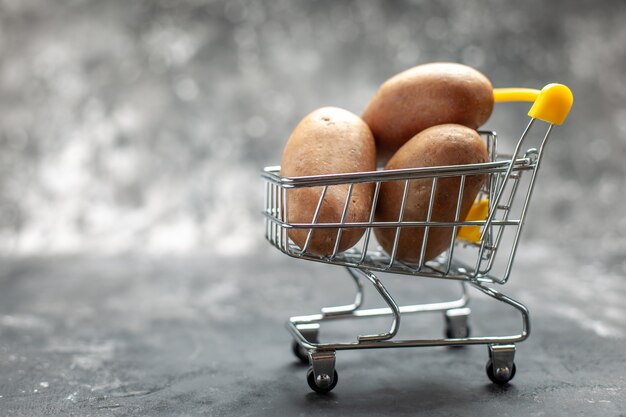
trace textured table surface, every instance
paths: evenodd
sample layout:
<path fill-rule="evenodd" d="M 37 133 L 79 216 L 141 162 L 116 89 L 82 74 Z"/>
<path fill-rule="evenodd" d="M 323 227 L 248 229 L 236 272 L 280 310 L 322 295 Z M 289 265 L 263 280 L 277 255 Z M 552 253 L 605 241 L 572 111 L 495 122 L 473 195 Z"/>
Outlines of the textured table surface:
<path fill-rule="evenodd" d="M 626 362 L 623 346 L 626 333 L 623 280 L 573 251 L 534 243 L 521 250 L 513 280 L 500 289 L 526 303 L 531 311 L 533 329 L 530 339 L 517 346 L 517 377 L 504 389 L 489 384 L 484 369 L 488 351 L 483 345 L 457 349 L 438 348 L 396 349 L 338 353 L 339 384 L 329 396 L 312 394 L 305 381 L 306 368 L 298 364 L 290 352 L 290 338 L 282 323 L 290 315 L 316 312 L 319 306 L 345 302 L 351 298 L 351 282 L 341 268 L 293 260 L 271 249 L 246 258 L 213 259 L 208 257 L 162 258 L 95 258 L 79 257 L 3 260 L 0 283 L 0 415 L 21 416 L 46 415 L 148 415 L 152 416 L 221 415 L 382 415 L 393 412 L 399 415 L 590 415 L 621 416 L 626 408 Z M 459 294 L 456 283 L 387 276 L 384 280 L 401 303 L 442 300 Z M 519 330 L 519 318 L 483 296 L 472 300 L 472 330 L 474 334 L 503 334 Z M 439 313 L 405 319 L 401 336 L 439 337 L 443 321 Z M 389 323 L 374 320 L 353 326 L 347 323 L 322 329 L 322 340 L 351 340 L 358 332 L 382 330 Z M 381 305 L 371 291 L 366 292 L 367 305 Z"/>

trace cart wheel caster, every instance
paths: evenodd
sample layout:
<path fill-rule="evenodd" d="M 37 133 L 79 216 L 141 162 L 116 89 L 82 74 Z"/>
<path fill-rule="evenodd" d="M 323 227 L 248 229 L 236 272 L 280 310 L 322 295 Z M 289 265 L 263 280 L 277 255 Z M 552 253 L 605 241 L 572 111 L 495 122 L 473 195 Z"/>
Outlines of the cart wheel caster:
<path fill-rule="evenodd" d="M 451 309 L 446 311 L 444 316 L 445 318 L 445 336 L 449 339 L 460 339 L 469 337 L 470 333 L 470 327 L 468 323 L 469 316 L 471 312 L 469 308 L 459 308 L 457 309 Z M 452 345 L 455 346 L 462 346 L 460 345 Z"/>
<path fill-rule="evenodd" d="M 337 384 L 338 380 L 338 375 L 336 370 L 333 370 L 334 374 L 332 382 L 328 381 L 330 376 L 326 374 L 319 375 L 316 382 L 312 366 L 307 373 L 307 381 L 310 388 L 314 391 L 321 394 L 325 394 L 330 392 Z"/>
<path fill-rule="evenodd" d="M 300 324 L 296 326 L 300 332 L 303 337 L 310 343 L 315 344 L 319 344 L 319 327 L 320 327 L 318 323 L 313 323 L 311 324 Z M 294 354 L 302 363 L 307 364 L 309 363 L 309 353 L 307 349 L 303 347 L 294 339 L 292 342 L 292 351 Z"/>
<path fill-rule="evenodd" d="M 468 338 L 471 333 L 471 329 L 470 325 L 460 329 L 453 329 L 449 327 L 446 328 L 445 334 L 446 338 Z M 462 347 L 465 345 L 460 345 L 458 346 L 452 346 L 455 347 Z"/>
<path fill-rule="evenodd" d="M 516 349 L 514 344 L 504 345 L 497 345 L 491 344 L 488 346 L 489 358 L 486 365 L 486 371 L 487 375 L 492 382 L 499 385 L 504 385 L 514 378 L 516 371 L 516 367 L 514 361 L 515 351 Z"/>
<path fill-rule="evenodd" d="M 493 364 L 492 359 L 488 359 L 486 366 L 486 371 L 487 375 L 491 381 L 495 384 L 500 385 L 504 385 L 514 378 L 516 371 L 516 366 L 513 362 L 511 370 L 506 367 L 495 370 Z"/>
<path fill-rule="evenodd" d="M 292 343 L 292 351 L 295 356 L 304 364 L 308 364 L 309 362 L 309 356 L 308 351 L 301 346 L 297 341 L 293 340 Z"/>

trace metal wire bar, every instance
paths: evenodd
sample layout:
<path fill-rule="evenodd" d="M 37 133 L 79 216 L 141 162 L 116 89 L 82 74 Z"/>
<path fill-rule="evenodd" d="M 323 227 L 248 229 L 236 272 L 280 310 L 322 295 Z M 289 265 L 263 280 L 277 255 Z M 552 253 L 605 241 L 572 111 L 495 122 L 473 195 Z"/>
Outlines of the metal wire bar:
<path fill-rule="evenodd" d="M 283 187 L 289 188 L 310 187 L 329 185 L 341 185 L 351 183 L 358 183 L 378 181 L 390 181 L 403 180 L 407 178 L 416 179 L 438 177 L 452 177 L 460 175 L 471 175 L 488 174 L 494 172 L 506 172 L 512 160 L 471 164 L 444 166 L 412 168 L 335 174 L 328 174 L 315 176 L 279 177 L 280 166 L 266 167 L 261 176 L 268 181 L 276 183 Z M 515 169 L 531 169 L 530 162 L 522 157 L 514 161 Z"/>
<path fill-rule="evenodd" d="M 312 224 L 315 224 L 317 221 L 321 207 L 323 203 L 328 187 L 329 186 L 324 186 L 317 205 L 312 219 Z M 309 245 L 310 244 L 311 236 L 314 228 L 310 228 L 304 245 L 302 249 L 302 253 L 306 253 Z"/>
<path fill-rule="evenodd" d="M 270 208 L 269 197 L 269 188 L 271 183 L 269 182 L 265 182 L 264 205 L 265 208 L 263 213 L 266 217 L 265 226 L 265 236 L 266 240 L 269 240 L 270 232 L 269 234 L 269 229 L 271 226 L 272 222 L 270 221 L 271 217 L 270 213 L 269 212 Z"/>
<path fill-rule="evenodd" d="M 287 189 L 283 188 L 282 190 L 282 194 L 284 211 L 284 216 L 282 220 L 288 223 L 288 206 Z M 287 250 L 288 246 L 289 239 L 288 236 L 288 229 L 286 228 L 282 228 L 283 232 L 283 245 L 281 246 L 283 250 Z"/>
<path fill-rule="evenodd" d="M 358 270 L 361 274 L 369 280 L 387 304 L 391 310 L 393 317 L 392 323 L 389 331 L 385 333 L 364 335 L 359 335 L 356 339 L 360 342 L 358 343 L 380 341 L 387 340 L 393 338 L 398 332 L 401 317 L 399 308 L 395 301 L 382 283 L 372 272 L 365 270 Z"/>
<path fill-rule="evenodd" d="M 479 281 L 489 283 L 497 283 L 496 278 L 489 276 L 482 276 L 474 279 L 470 268 L 464 267 L 455 267 L 453 263 L 452 269 L 448 274 L 444 274 L 443 269 L 439 263 L 435 260 L 429 261 L 423 270 L 418 273 L 415 272 L 415 268 L 397 261 L 391 269 L 388 264 L 388 256 L 381 253 L 368 253 L 365 264 L 359 264 L 358 260 L 361 255 L 357 252 L 344 252 L 331 261 L 326 257 L 307 254 L 302 256 L 299 249 L 295 244 L 291 244 L 290 249 L 284 253 L 290 256 L 300 259 L 304 259 L 316 262 L 362 269 L 366 269 L 377 272 L 384 272 L 396 274 L 409 275 L 439 279 L 463 281 Z"/>
<path fill-rule="evenodd" d="M 375 228 L 417 227 L 423 226 L 436 227 L 469 226 L 484 226 L 485 220 L 443 221 L 433 221 L 429 222 L 425 221 L 393 221 L 353 222 L 343 224 L 339 222 L 319 223 L 285 223 L 269 215 L 265 215 L 269 220 L 277 224 L 281 227 L 292 229 L 325 229 L 342 227 L 346 229 L 355 228 L 364 228 L 368 227 Z M 492 225 L 517 225 L 519 220 L 493 220 Z"/>
<path fill-rule="evenodd" d="M 488 242 L 493 249 L 489 249 L 492 251 L 492 255 L 490 257 L 486 268 L 482 271 L 478 265 L 479 274 L 484 274 L 490 271 L 493 266 L 496 256 L 496 251 L 500 244 L 505 228 L 502 226 L 500 226 L 492 242 Z M 512 187 L 511 192 L 507 201 L 507 208 L 505 212 L 502 220 L 506 221 L 509 217 L 511 212 L 511 208 L 515 197 L 517 193 L 521 179 L 521 175 L 513 181 L 511 187 Z M 482 259 L 483 257 L 482 253 L 479 253 L 479 259 Z M 519 222 L 518 225 L 519 228 Z M 510 263 L 510 257 L 509 260 Z"/>
<path fill-rule="evenodd" d="M 276 186 L 275 197 L 277 201 L 276 206 L 277 204 L 277 216 L 284 222 L 283 213 L 283 208 L 282 189 Z M 283 229 L 276 226 L 277 244 L 282 247 L 283 241 Z"/>
<path fill-rule="evenodd" d="M 316 314 L 301 316 L 295 316 L 290 318 L 290 322 L 298 326 L 327 321 L 348 319 L 380 317 L 393 315 L 395 311 L 388 307 L 381 307 L 383 308 L 357 309 L 341 313 L 327 314 Z M 422 304 L 406 305 L 398 307 L 400 314 L 404 315 L 428 312 L 439 312 L 453 309 L 464 308 L 469 304 L 470 298 L 465 282 L 460 282 L 462 292 L 460 298 L 450 301 Z M 335 307 L 325 307 L 329 309 Z"/>
<path fill-rule="evenodd" d="M 360 274 L 359 270 L 350 267 L 346 267 L 346 269 L 349 273 L 356 285 L 357 289 L 354 302 L 352 304 L 340 306 L 328 307 L 323 307 L 321 311 L 323 316 L 326 317 L 336 315 L 340 315 L 353 312 L 361 307 L 364 299 L 363 288 L 362 284 L 360 280 Z"/>
<path fill-rule="evenodd" d="M 516 146 L 511 160 L 505 174 L 502 184 L 499 189 L 496 195 L 495 200 L 490 202 L 492 206 L 492 210 L 489 211 L 488 217 L 486 221 L 486 225 L 489 225 L 493 219 L 494 213 L 495 215 L 496 208 L 500 201 L 501 195 L 513 170 L 516 159 L 520 149 L 523 143 L 535 120 L 534 118 L 531 118 L 528 124 Z M 484 228 L 479 239 L 484 240 L 487 228 Z"/>
<path fill-rule="evenodd" d="M 482 239 L 478 253 L 474 276 L 486 273 L 491 269 L 497 248 L 499 244 L 504 231 L 504 227 L 500 225 L 497 231 L 495 239 L 493 239 L 493 228 L 489 239 Z M 510 213 L 510 208 L 517 191 L 520 180 L 519 176 L 515 177 L 511 174 L 508 181 L 512 181 L 511 188 L 506 205 L 507 208 L 501 207 L 502 208 L 495 207 L 494 211 L 500 210 L 505 212 L 501 221 L 507 221 Z M 483 264 L 485 249 L 489 248 L 490 252 L 488 266 L 484 271 L 480 269 L 480 265 Z M 491 227 L 494 227 L 494 222 L 492 220 Z"/>
<path fill-rule="evenodd" d="M 520 216 L 520 223 L 516 231 L 516 234 L 513 240 L 511 253 L 509 261 L 502 280 L 502 283 L 506 283 L 508 279 L 515 256 L 517 247 L 523 224 L 534 187 L 536 176 L 540 166 L 541 157 L 548 138 L 554 125 L 550 124 L 546 133 L 543 139 L 537 156 L 536 165 L 531 177 L 528 191 L 525 197 Z"/>
<path fill-rule="evenodd" d="M 279 193 L 279 187 L 275 185 L 273 193 L 274 205 L 276 211 L 276 215 L 279 216 L 281 211 Z M 280 237 L 279 229 L 278 225 L 275 225 L 274 236 L 275 240 L 279 245 L 280 243 Z"/>
<path fill-rule="evenodd" d="M 427 224 L 430 224 L 436 195 L 437 184 L 438 178 L 434 177 L 432 181 L 430 196 L 429 200 L 429 204 L 426 221 Z M 420 256 L 417 271 L 421 270 L 424 264 L 424 261 L 428 239 L 429 230 L 429 226 L 425 226 L 423 235 L 422 244 L 420 252 Z"/>
<path fill-rule="evenodd" d="M 460 178 L 459 188 L 459 192 L 456 204 L 455 213 L 455 222 L 459 221 L 463 195 L 465 186 L 466 176 L 462 175 Z M 457 231 L 457 226 L 453 226 L 453 232 L 452 234 L 448 252 L 448 259 L 446 265 L 445 274 L 448 274 L 450 270 L 453 257 Z"/>
<path fill-rule="evenodd" d="M 270 193 L 271 215 L 276 216 L 274 193 L 277 186 L 275 184 L 271 184 L 273 185 L 270 185 Z M 275 223 L 271 225 L 270 233 L 270 237 L 272 240 L 272 242 L 276 243 L 276 231 L 278 227 L 279 226 Z"/>
<path fill-rule="evenodd" d="M 347 214 L 350 201 L 354 184 L 349 184 L 348 190 L 341 217 L 340 223 L 343 225 L 345 224 L 345 219 Z M 334 248 L 331 257 L 332 260 L 336 256 L 339 246 L 343 231 L 343 228 L 338 228 L 337 233 L 336 242 L 335 240 Z"/>
<path fill-rule="evenodd" d="M 398 223 L 402 224 L 403 220 L 404 212 L 406 204 L 407 195 L 409 186 L 409 180 L 404 180 L 404 187 L 399 214 Z M 390 255 L 389 268 L 393 265 L 395 258 L 398 245 L 400 232 L 401 228 L 399 225 L 396 229 L 392 251 Z"/>
<path fill-rule="evenodd" d="M 508 337 L 511 340 L 506 342 L 513 343 L 524 341 L 530 334 L 530 316 L 527 307 L 515 300 L 492 288 L 486 286 L 480 283 L 475 282 L 470 284 L 475 288 L 487 295 L 499 301 L 509 305 L 518 310 L 522 316 L 522 331 L 520 334 Z"/>
<path fill-rule="evenodd" d="M 377 205 L 379 193 L 381 182 L 377 180 L 375 187 L 372 205 L 370 212 L 368 224 L 370 224 L 373 222 Z M 372 229 L 371 227 L 367 227 L 366 229 L 364 241 L 361 258 L 359 262 L 361 264 L 365 259 Z"/>

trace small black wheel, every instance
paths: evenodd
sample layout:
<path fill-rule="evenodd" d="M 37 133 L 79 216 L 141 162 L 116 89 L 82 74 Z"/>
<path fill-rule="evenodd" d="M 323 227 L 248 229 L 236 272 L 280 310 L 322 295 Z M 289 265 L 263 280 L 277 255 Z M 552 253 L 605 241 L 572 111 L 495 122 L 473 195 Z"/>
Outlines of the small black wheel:
<path fill-rule="evenodd" d="M 294 340 L 292 342 L 292 351 L 297 358 L 304 364 L 308 364 L 309 363 L 309 359 L 308 352 Z"/>
<path fill-rule="evenodd" d="M 450 326 L 446 326 L 445 336 L 450 339 L 453 338 L 465 338 L 469 337 L 471 333 L 471 329 L 469 325 L 464 328 L 464 331 L 462 335 L 454 335 L 453 332 L 452 328 Z"/>
<path fill-rule="evenodd" d="M 325 394 L 330 392 L 337 385 L 338 379 L 338 375 L 336 370 L 334 370 L 334 378 L 332 384 L 327 387 L 323 388 L 318 386 L 315 380 L 313 369 L 309 368 L 307 375 L 307 380 L 308 384 L 312 390 L 320 394 Z"/>
<path fill-rule="evenodd" d="M 495 384 L 500 385 L 504 385 L 514 378 L 516 371 L 516 366 L 513 362 L 512 370 L 508 376 L 504 376 L 498 375 L 497 377 L 495 371 L 493 368 L 493 364 L 492 359 L 488 359 L 486 366 L 486 371 L 487 375 L 491 381 Z"/>

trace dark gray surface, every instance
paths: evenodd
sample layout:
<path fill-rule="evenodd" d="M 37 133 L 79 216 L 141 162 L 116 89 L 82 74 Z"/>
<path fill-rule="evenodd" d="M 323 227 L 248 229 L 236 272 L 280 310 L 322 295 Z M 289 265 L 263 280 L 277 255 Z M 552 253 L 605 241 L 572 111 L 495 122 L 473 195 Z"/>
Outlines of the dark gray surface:
<path fill-rule="evenodd" d="M 290 338 L 282 323 L 290 315 L 316 312 L 321 305 L 347 302 L 351 296 L 351 283 L 343 269 L 289 259 L 270 248 L 255 257 L 217 259 L 208 257 L 160 258 L 100 258 L 76 257 L 3 260 L 0 288 L 0 415 L 21 416 L 46 415 L 135 415 L 164 416 L 207 415 L 213 416 L 248 415 L 424 415 L 623 416 L 626 403 L 624 280 L 594 263 L 594 259 L 570 249 L 533 244 L 520 251 L 519 262 L 525 264 L 502 289 L 530 305 L 534 332 L 529 340 L 519 345 L 516 360 L 518 372 L 511 386 L 500 388 L 490 385 L 484 372 L 487 350 L 483 345 L 460 349 L 430 348 L 338 353 L 339 384 L 330 396 L 324 397 L 311 393 L 305 381 L 306 367 L 297 364 L 290 351 Z M 437 301 L 457 295 L 456 283 L 387 276 L 386 281 L 400 302 Z M 519 318 L 482 296 L 473 300 L 473 334 L 503 334 L 520 330 Z M 437 314 L 406 319 L 401 336 L 440 336 L 443 319 Z M 357 332 L 383 330 L 386 321 L 373 321 L 351 326 L 333 326 L 322 329 L 322 339 L 352 340 Z M 369 305 L 380 305 L 371 291 L 366 292 Z"/>

